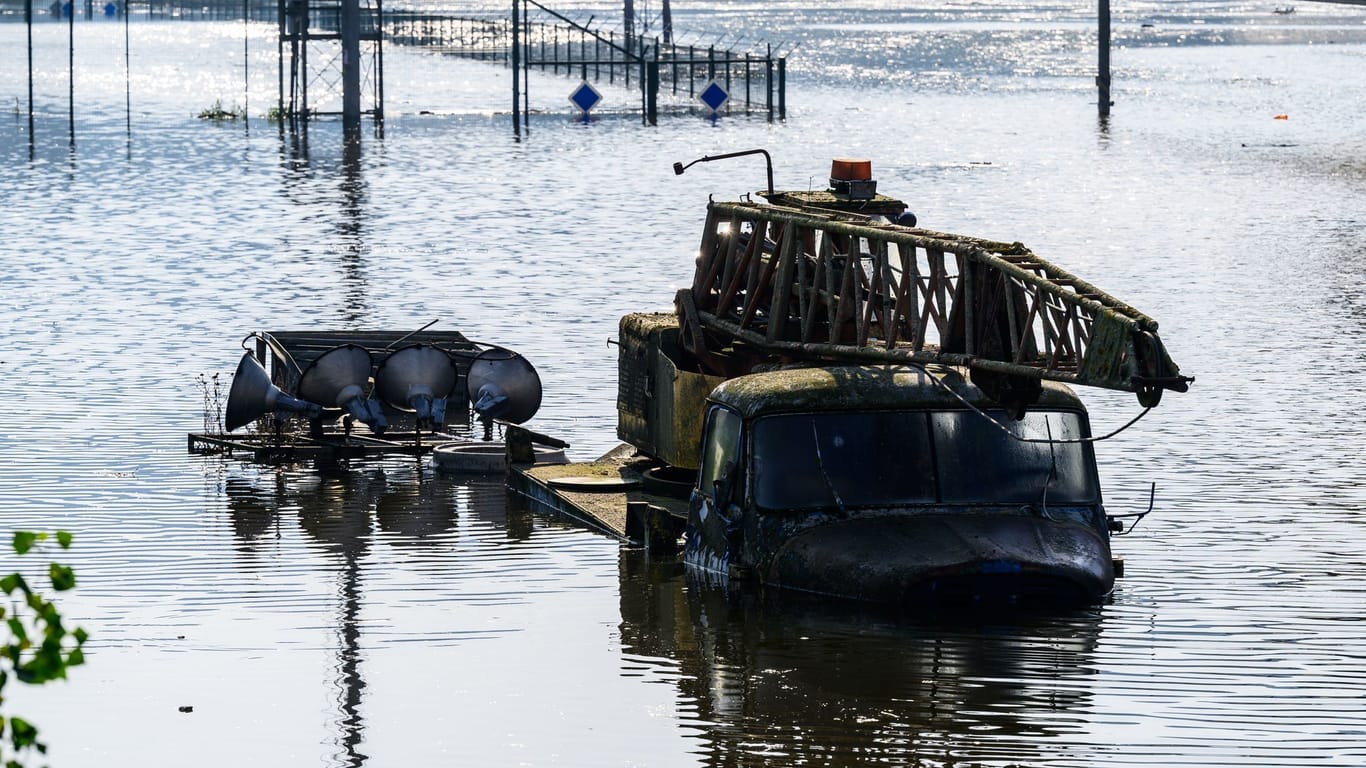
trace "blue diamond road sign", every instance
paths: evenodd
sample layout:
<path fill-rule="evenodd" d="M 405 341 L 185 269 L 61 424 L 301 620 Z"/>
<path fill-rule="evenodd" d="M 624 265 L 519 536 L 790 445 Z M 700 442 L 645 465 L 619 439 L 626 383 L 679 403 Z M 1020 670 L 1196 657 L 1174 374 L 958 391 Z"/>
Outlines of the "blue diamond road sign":
<path fill-rule="evenodd" d="M 569 100 L 586 116 L 594 106 L 602 100 L 602 96 L 592 85 L 583 80 L 569 95 Z"/>
<path fill-rule="evenodd" d="M 699 94 L 697 98 L 714 113 L 719 112 L 720 110 L 730 98 L 729 93 L 720 84 L 713 80 L 707 84 Z"/>

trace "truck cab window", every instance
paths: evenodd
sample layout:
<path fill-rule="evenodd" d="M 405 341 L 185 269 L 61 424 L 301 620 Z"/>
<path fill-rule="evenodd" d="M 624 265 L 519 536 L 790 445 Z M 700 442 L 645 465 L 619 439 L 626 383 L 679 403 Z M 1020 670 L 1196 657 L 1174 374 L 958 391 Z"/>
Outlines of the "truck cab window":
<path fill-rule="evenodd" d="M 699 490 L 706 496 L 714 495 L 716 482 L 725 478 L 727 467 L 733 465 L 737 467 L 735 478 L 737 484 L 743 473 L 739 470 L 742 420 L 738 414 L 724 407 L 716 406 L 709 412 L 703 447 L 702 463 L 699 473 Z"/>

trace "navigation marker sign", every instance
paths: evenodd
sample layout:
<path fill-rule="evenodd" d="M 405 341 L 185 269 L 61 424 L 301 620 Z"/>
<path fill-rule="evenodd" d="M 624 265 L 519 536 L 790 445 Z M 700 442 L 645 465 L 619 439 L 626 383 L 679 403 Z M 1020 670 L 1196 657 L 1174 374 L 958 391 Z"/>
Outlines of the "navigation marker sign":
<path fill-rule="evenodd" d="M 714 115 L 719 112 L 729 99 L 730 96 L 726 89 L 716 81 L 712 80 L 704 87 L 697 97 Z"/>
<path fill-rule="evenodd" d="M 602 100 L 601 94 L 590 84 L 586 81 L 582 81 L 569 95 L 569 101 L 579 108 L 584 118 L 588 118 L 590 110 Z"/>

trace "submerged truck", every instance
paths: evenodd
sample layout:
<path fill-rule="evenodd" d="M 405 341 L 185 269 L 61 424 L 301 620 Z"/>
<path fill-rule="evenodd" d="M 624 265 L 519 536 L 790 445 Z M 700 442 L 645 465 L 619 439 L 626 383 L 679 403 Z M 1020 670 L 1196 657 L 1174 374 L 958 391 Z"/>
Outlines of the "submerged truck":
<path fill-rule="evenodd" d="M 1123 519 L 1104 510 L 1086 408 L 1070 387 L 1093 386 L 1134 392 L 1145 409 L 1158 405 L 1164 391 L 1185 392 L 1190 382 L 1165 352 L 1154 320 L 1015 243 L 1004 243 L 920 229 L 902 201 L 877 193 L 868 161 L 835 161 L 828 191 L 782 192 L 770 188 L 755 199 L 709 203 L 692 285 L 677 293 L 674 313 L 630 314 L 620 321 L 618 435 L 690 486 L 684 560 L 689 568 L 716 579 L 754 579 L 764 586 L 883 603 L 1041 600 L 1091 604 L 1110 593 L 1116 578 L 1109 537 L 1126 529 Z"/>

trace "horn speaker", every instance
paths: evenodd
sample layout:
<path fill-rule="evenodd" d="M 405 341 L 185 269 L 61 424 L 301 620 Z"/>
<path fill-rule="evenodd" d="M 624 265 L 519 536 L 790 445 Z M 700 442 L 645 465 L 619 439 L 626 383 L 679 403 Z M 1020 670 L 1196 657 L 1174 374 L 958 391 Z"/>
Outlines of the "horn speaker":
<path fill-rule="evenodd" d="M 225 426 L 228 431 L 232 431 L 253 421 L 265 413 L 283 411 L 300 413 L 311 419 L 320 417 L 321 409 L 320 405 L 291 397 L 272 383 L 268 374 L 251 353 L 245 353 L 240 361 L 234 374 L 226 407 Z"/>
<path fill-rule="evenodd" d="M 430 427 L 443 424 L 447 399 L 455 390 L 460 373 L 450 355 L 434 346 L 418 344 L 396 350 L 383 360 L 375 373 L 375 394 L 385 403 L 398 410 L 415 412 L 419 425 Z"/>
<path fill-rule="evenodd" d="M 467 392 L 473 409 L 484 419 L 497 419 L 513 423 L 523 423 L 535 415 L 541 403 L 542 389 L 539 377 L 529 362 L 519 354 L 505 349 L 494 348 L 482 352 L 472 361 L 467 376 Z"/>
<path fill-rule="evenodd" d="M 370 379 L 371 359 L 368 351 L 360 346 L 349 344 L 333 348 L 322 354 L 306 367 L 300 376 L 298 394 L 306 400 L 318 403 L 326 408 L 344 408 L 356 419 L 365 423 L 376 433 L 382 433 L 388 425 L 378 403 L 365 397 L 365 388 Z"/>

